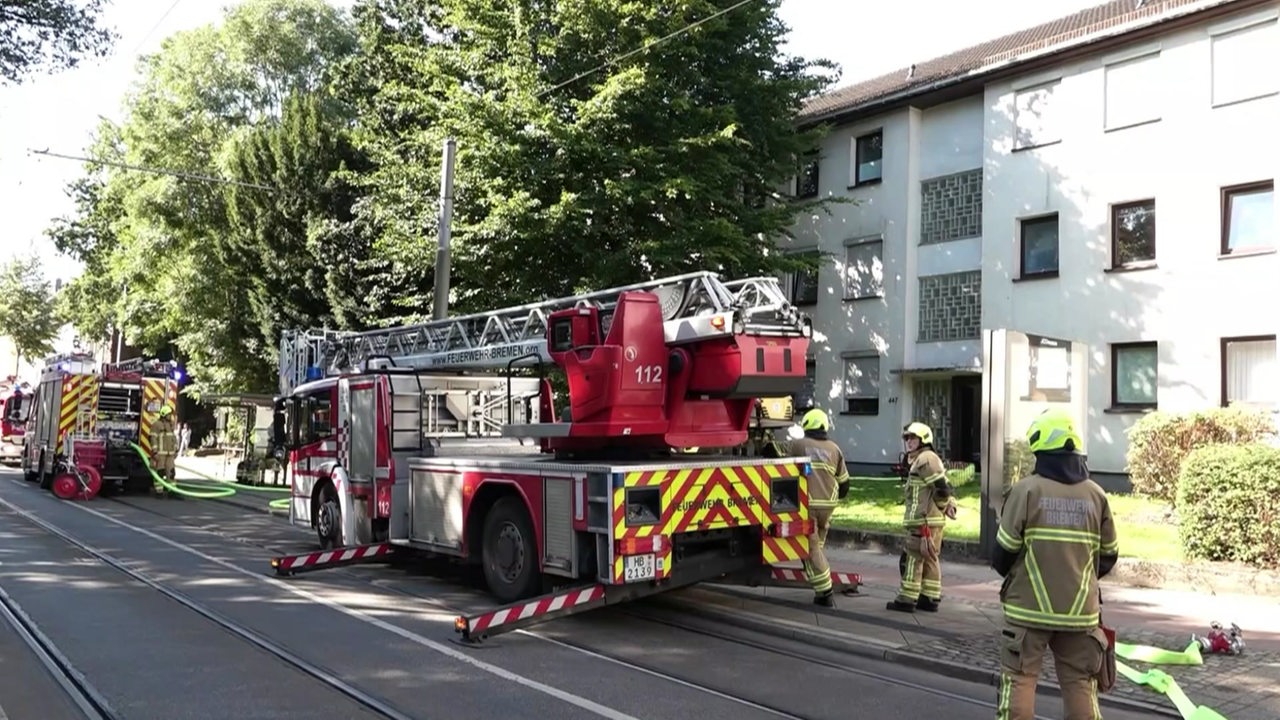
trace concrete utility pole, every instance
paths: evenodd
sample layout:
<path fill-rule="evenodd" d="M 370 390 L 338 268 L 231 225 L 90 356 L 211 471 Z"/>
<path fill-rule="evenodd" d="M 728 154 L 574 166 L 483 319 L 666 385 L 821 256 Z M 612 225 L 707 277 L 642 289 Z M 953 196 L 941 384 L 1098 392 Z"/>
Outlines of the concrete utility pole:
<path fill-rule="evenodd" d="M 440 194 L 440 208 L 438 226 L 438 243 L 434 285 L 434 319 L 442 320 L 447 318 L 450 280 L 450 259 L 451 225 L 453 210 L 453 184 L 456 144 L 454 138 L 446 138 L 443 147 L 442 172 Z"/>

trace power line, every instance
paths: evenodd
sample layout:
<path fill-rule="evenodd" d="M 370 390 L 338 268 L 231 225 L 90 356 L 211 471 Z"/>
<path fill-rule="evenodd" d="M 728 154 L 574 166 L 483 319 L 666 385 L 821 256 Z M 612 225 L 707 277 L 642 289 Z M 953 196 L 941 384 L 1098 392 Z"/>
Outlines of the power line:
<path fill-rule="evenodd" d="M 280 190 L 274 187 L 205 175 L 161 168 L 133 165 L 111 161 L 58 153 L 47 150 L 40 150 L 28 149 L 29 153 L 33 154 L 106 166 L 152 174 L 164 175 L 183 179 L 222 185 L 227 185 L 274 192 Z"/>
<path fill-rule="evenodd" d="M 141 48 L 150 37 L 160 26 L 168 16 L 183 0 L 175 0 L 148 31 L 138 43 L 131 54 L 132 56 L 136 56 Z"/>
<path fill-rule="evenodd" d="M 657 45 L 679 36 L 712 20 L 757 0 L 741 0 L 732 6 L 725 8 L 655 40 L 651 41 L 636 49 L 614 58 L 598 66 L 574 76 L 537 94 L 534 98 L 540 98 L 547 94 L 553 92 L 635 55 L 642 53 Z"/>

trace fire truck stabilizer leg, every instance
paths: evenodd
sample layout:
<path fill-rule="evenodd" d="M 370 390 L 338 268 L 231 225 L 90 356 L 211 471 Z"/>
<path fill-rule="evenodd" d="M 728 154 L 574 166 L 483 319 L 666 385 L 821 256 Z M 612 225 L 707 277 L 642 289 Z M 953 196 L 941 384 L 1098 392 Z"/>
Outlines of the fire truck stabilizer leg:
<path fill-rule="evenodd" d="M 477 643 L 494 635 L 508 632 L 556 618 L 600 607 L 609 603 L 609 586 L 597 584 L 552 593 L 473 616 L 458 616 L 455 621 L 455 631 L 461 634 L 464 642 Z"/>
<path fill-rule="evenodd" d="M 389 562 L 397 547 L 389 543 L 378 543 L 296 555 L 273 557 L 270 562 L 277 575 L 282 576 L 290 576 L 313 571 L 358 564 Z"/>
<path fill-rule="evenodd" d="M 766 566 L 758 572 L 754 572 L 738 580 L 737 584 L 755 587 L 813 588 L 805 570 L 800 568 L 773 566 Z M 862 583 L 860 574 L 831 570 L 830 577 L 833 589 L 848 594 L 857 594 L 859 588 Z"/>

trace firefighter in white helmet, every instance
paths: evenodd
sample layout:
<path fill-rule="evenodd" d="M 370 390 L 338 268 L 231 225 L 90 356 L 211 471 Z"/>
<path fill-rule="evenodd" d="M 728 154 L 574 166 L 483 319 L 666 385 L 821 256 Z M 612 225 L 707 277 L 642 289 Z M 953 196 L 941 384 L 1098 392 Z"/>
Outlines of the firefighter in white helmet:
<path fill-rule="evenodd" d="M 151 454 L 150 462 L 153 470 L 172 484 L 175 478 L 175 459 L 177 448 L 177 438 L 172 417 L 173 408 L 166 403 L 159 411 L 156 420 L 151 424 L 149 438 Z M 156 481 L 152 490 L 159 495 L 165 494 L 166 488 Z"/>
<path fill-rule="evenodd" d="M 1005 579 L 1000 593 L 1006 626 L 1001 632 L 1001 675 L 997 713 L 998 720 L 1032 720 L 1035 716 L 1035 693 L 1046 648 L 1054 657 L 1066 720 L 1093 720 L 1100 717 L 1095 679 L 1101 668 L 1109 642 L 1100 625 L 1099 578 L 1111 572 L 1118 558 L 1118 540 L 1105 491 L 1089 477 L 1081 439 L 1069 414 L 1049 409 L 1035 419 L 1028 430 L 1027 441 L 1035 459 L 1034 473 L 1013 485 L 1002 509 L 991 566 Z"/>
<path fill-rule="evenodd" d="M 941 597 L 941 578 L 940 555 L 943 535 L 947 518 L 955 513 L 952 490 L 947 478 L 944 464 L 933 448 L 933 434 L 930 427 L 920 422 L 912 422 L 904 428 L 903 437 L 909 468 L 904 490 L 905 495 L 904 526 L 908 533 L 903 560 L 900 564 L 901 582 L 897 596 L 887 603 L 886 609 L 903 612 L 913 612 L 918 609 L 936 613 Z"/>
<path fill-rule="evenodd" d="M 808 477 L 809 515 L 813 525 L 809 538 L 809 558 L 804 563 L 805 576 L 815 593 L 814 603 L 821 606 L 834 607 L 833 585 L 830 566 L 825 556 L 824 547 L 834 509 L 840 500 L 847 496 L 849 488 L 849 475 L 843 453 L 837 444 L 829 439 L 830 423 L 827 413 L 818 409 L 809 409 L 802 417 L 799 424 L 804 436 L 796 439 L 776 440 L 766 448 L 765 456 L 782 457 L 810 457 L 811 472 Z"/>

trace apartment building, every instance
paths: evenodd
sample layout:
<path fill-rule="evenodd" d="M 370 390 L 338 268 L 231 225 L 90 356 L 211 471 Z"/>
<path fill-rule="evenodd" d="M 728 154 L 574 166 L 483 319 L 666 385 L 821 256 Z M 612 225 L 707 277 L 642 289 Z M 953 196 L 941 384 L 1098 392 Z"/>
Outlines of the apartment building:
<path fill-rule="evenodd" d="M 821 270 L 785 279 L 792 298 L 815 318 L 815 340 L 810 369 L 816 403 L 834 413 L 835 435 L 855 467 L 880 466 L 897 460 L 902 427 L 915 418 L 931 424 L 945 458 L 970 461 L 979 454 L 982 404 L 982 331 L 1002 327 L 1030 335 L 1029 356 L 1011 391 L 1025 400 L 1051 402 L 1085 392 L 1090 466 L 1102 476 L 1126 473 L 1127 430 L 1143 412 L 1249 403 L 1280 410 L 1276 338 L 1280 322 L 1280 212 L 1273 198 L 1280 169 L 1280 27 L 1280 3 L 1245 0 L 1126 0 L 1110 3 L 830 93 L 809 103 L 799 120 L 830 128 L 818 156 L 808 158 L 792 189 L 797 196 L 841 198 L 825 212 L 798 218 L 787 251 L 821 254 Z"/>

